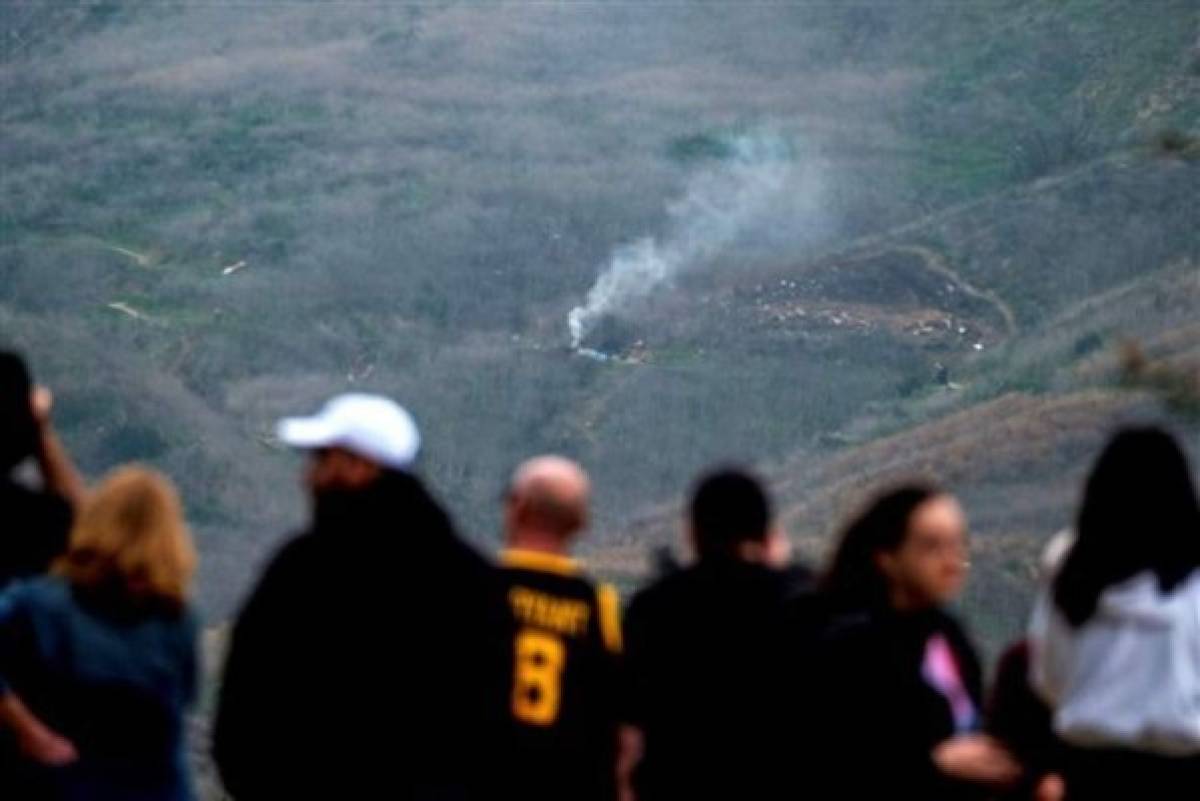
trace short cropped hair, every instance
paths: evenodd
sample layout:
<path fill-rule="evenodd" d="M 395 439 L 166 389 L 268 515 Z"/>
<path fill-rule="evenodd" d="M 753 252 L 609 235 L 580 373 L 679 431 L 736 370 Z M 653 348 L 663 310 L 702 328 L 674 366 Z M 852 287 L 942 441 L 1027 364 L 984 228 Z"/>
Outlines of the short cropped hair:
<path fill-rule="evenodd" d="M 741 543 L 765 541 L 771 524 L 772 510 L 770 501 L 760 481 L 746 470 L 736 467 L 721 467 L 702 476 L 693 489 L 689 511 L 692 534 L 700 558 L 713 558 L 732 557 Z"/>
<path fill-rule="evenodd" d="M 64 577 L 74 586 L 107 594 L 111 593 L 138 604 L 160 605 L 179 610 L 185 605 L 197 559 L 192 540 L 185 523 L 179 496 L 170 481 L 155 471 L 139 466 L 128 466 L 117 469 L 107 476 L 84 503 L 72 531 L 67 551 L 54 565 L 53 572 Z"/>

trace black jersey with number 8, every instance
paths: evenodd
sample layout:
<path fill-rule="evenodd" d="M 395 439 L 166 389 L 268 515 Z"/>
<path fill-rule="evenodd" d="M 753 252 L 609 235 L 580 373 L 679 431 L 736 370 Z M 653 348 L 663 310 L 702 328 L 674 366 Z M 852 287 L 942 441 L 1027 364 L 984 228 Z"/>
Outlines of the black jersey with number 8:
<path fill-rule="evenodd" d="M 510 769 L 513 789 L 528 799 L 611 799 L 617 718 L 617 663 L 621 647 L 619 601 L 615 588 L 591 581 L 571 558 L 538 552 L 509 550 L 503 560 L 506 595 L 514 623 L 510 709 L 512 724 Z"/>

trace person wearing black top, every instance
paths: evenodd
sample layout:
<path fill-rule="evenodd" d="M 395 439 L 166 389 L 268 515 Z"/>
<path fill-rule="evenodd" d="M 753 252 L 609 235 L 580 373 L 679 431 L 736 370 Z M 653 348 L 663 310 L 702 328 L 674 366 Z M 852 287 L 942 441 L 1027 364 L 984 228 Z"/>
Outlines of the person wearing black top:
<path fill-rule="evenodd" d="M 311 451 L 307 482 L 315 500 L 312 528 L 286 544 L 275 557 L 239 615 L 232 634 L 215 723 L 214 756 L 226 788 L 237 801 L 352 798 L 455 801 L 490 797 L 504 709 L 508 627 L 495 569 L 457 536 L 449 518 L 411 470 L 418 446 L 416 427 L 404 410 L 382 397 L 348 394 L 334 399 L 314 418 L 284 420 L 278 433 L 285 442 Z"/>
<path fill-rule="evenodd" d="M 75 507 L 83 496 L 83 483 L 59 441 L 50 422 L 52 397 L 46 389 L 33 386 L 26 365 L 16 354 L 0 351 L 0 590 L 16 579 L 42 574 L 66 548 Z M 36 459 L 44 486 L 37 490 L 17 481 L 13 474 L 20 465 L 32 456 Z"/>
<path fill-rule="evenodd" d="M 790 797 L 788 771 L 803 775 L 802 753 L 786 738 L 794 705 L 787 700 L 794 681 L 789 665 L 788 601 L 797 588 L 796 574 L 778 569 L 786 559 L 786 539 L 772 524 L 769 501 L 758 480 L 739 470 L 723 469 L 704 476 L 692 494 L 689 518 L 690 537 L 698 558 L 695 564 L 666 576 L 635 596 L 626 614 L 626 702 L 620 775 L 624 797 L 647 801 L 738 799 L 742 801 Z"/>
<path fill-rule="evenodd" d="M 569 555 L 571 541 L 587 525 L 589 481 L 579 465 L 560 457 L 544 456 L 527 461 L 514 472 L 505 503 L 506 549 L 502 556 L 502 575 L 515 627 L 512 641 L 509 752 L 506 758 L 509 791 L 504 796 L 532 801 L 613 801 L 617 736 L 617 673 L 621 639 L 618 592 L 611 585 L 594 582 Z"/>
<path fill-rule="evenodd" d="M 956 620 L 940 608 L 960 592 L 967 571 L 965 518 L 954 497 L 927 487 L 904 487 L 882 495 L 850 524 L 843 534 L 822 587 L 828 618 L 821 644 L 813 692 L 823 737 L 819 763 L 823 798 L 906 798 L 945 801 L 985 797 L 991 789 L 1013 783 L 1020 773 L 1016 763 L 996 741 L 981 733 L 981 670 L 973 648 Z"/>

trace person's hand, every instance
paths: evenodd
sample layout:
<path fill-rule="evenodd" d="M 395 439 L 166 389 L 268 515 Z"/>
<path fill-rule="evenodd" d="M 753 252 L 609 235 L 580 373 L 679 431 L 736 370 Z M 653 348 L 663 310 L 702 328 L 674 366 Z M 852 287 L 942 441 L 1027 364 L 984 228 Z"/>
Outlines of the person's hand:
<path fill-rule="evenodd" d="M 1034 794 L 1034 801 L 1063 801 L 1066 795 L 1066 788 L 1064 780 L 1060 774 L 1051 773 L 1043 776 L 1036 786 Z"/>
<path fill-rule="evenodd" d="M 955 736 L 944 741 L 934 748 L 932 756 L 935 765 L 945 776 L 974 783 L 1001 786 L 1015 783 L 1021 775 L 1021 767 L 1005 748 L 993 738 L 986 735 L 972 734 Z"/>
<path fill-rule="evenodd" d="M 34 454 L 39 466 L 45 489 L 61 497 L 77 509 L 82 505 L 86 492 L 86 484 L 58 438 L 50 418 L 54 400 L 52 393 L 44 386 L 35 386 L 29 394 L 29 407 L 36 431 Z"/>
<path fill-rule="evenodd" d="M 777 569 L 787 568 L 792 558 L 792 545 L 786 534 L 780 528 L 773 528 L 768 534 L 765 559 L 767 565 Z"/>
<path fill-rule="evenodd" d="M 47 425 L 50 419 L 51 410 L 53 406 L 53 395 L 47 387 L 37 386 L 30 393 L 30 407 L 33 418 L 40 428 Z"/>
<path fill-rule="evenodd" d="M 644 735 L 639 727 L 629 724 L 621 724 L 618 730 L 615 775 L 617 787 L 617 801 L 637 801 L 637 795 L 633 785 L 633 775 L 635 768 L 642 758 L 644 751 Z"/>
<path fill-rule="evenodd" d="M 65 766 L 78 760 L 79 756 L 75 747 L 70 741 L 43 725 L 38 724 L 24 727 L 18 735 L 20 749 L 26 757 L 45 766 L 56 767 Z"/>

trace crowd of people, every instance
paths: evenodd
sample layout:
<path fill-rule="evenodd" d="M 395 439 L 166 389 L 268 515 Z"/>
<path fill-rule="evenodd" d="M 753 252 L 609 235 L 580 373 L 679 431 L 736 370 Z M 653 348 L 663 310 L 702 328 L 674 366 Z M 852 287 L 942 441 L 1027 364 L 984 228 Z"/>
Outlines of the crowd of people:
<path fill-rule="evenodd" d="M 1005 652 L 990 682 L 967 632 L 948 607 L 964 588 L 970 567 L 966 514 L 949 490 L 919 482 L 879 490 L 843 528 L 827 566 L 812 571 L 794 560 L 763 482 L 745 468 L 719 467 L 700 477 L 688 497 L 685 525 L 694 559 L 668 565 L 627 603 L 570 556 L 589 519 L 590 479 L 579 464 L 557 455 L 532 458 L 515 469 L 502 500 L 503 549 L 494 561 L 473 549 L 417 474 L 419 429 L 404 408 L 381 396 L 337 396 L 314 415 L 281 421 L 279 439 L 306 453 L 312 522 L 274 554 L 234 621 L 216 693 L 211 752 L 226 791 L 234 800 L 327 799 L 598 801 L 761 801 L 789 799 L 1192 799 L 1200 792 L 1200 505 L 1185 455 L 1174 437 L 1158 427 L 1127 428 L 1115 433 L 1089 473 L 1073 526 L 1049 540 L 1028 635 Z M 197 557 L 170 479 L 144 466 L 121 466 L 88 489 L 52 430 L 52 395 L 35 385 L 19 357 L 3 353 L 0 367 L 0 798 L 192 801 L 185 720 L 198 695 L 197 622 L 189 592 Z"/>

